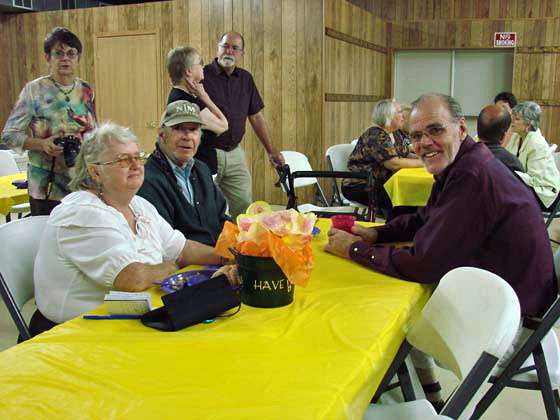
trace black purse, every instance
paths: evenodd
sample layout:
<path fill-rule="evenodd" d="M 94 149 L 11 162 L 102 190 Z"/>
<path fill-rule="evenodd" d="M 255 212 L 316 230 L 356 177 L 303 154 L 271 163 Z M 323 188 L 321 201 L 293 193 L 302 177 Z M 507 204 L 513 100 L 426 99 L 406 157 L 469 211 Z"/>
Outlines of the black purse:
<path fill-rule="evenodd" d="M 164 331 L 176 331 L 201 322 L 205 320 L 223 316 L 231 316 L 239 311 L 241 303 L 238 293 L 231 286 L 225 274 L 192 286 L 187 286 L 180 290 L 162 297 L 164 306 L 148 312 L 141 317 L 141 322 L 149 327 Z M 238 307 L 237 311 L 230 315 L 221 315 L 234 307 Z"/>

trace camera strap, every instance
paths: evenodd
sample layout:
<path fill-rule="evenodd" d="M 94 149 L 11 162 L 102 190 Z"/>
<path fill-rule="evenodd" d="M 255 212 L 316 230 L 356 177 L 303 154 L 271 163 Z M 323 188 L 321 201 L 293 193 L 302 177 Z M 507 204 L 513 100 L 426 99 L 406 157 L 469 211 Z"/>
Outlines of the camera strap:
<path fill-rule="evenodd" d="M 56 157 L 53 156 L 53 158 L 49 175 L 47 183 L 47 192 L 45 200 L 49 200 L 50 195 L 52 191 L 54 180 L 54 169 L 55 165 Z"/>

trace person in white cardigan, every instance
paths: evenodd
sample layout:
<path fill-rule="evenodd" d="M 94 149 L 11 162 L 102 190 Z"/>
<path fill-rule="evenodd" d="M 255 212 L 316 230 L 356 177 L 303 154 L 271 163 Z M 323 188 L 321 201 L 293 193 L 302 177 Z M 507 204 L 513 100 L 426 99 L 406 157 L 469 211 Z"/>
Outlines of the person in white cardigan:
<path fill-rule="evenodd" d="M 541 108 L 536 102 L 526 101 L 515 106 L 512 111 L 512 125 L 513 135 L 504 147 L 521 161 L 527 173 L 515 172 L 528 186 L 532 188 L 542 209 L 549 210 L 553 207 L 559 197 L 560 185 L 560 175 L 553 156 L 549 149 L 549 145 L 539 129 L 540 124 Z"/>

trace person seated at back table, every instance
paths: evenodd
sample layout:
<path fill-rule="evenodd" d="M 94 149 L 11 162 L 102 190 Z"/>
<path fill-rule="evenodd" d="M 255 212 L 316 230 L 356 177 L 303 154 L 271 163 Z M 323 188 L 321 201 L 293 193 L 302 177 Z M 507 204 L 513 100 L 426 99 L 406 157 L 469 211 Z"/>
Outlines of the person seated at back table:
<path fill-rule="evenodd" d="M 494 104 L 501 106 L 509 113 L 511 118 L 512 110 L 518 103 L 517 98 L 510 92 L 504 91 L 497 94 L 494 99 Z M 505 134 L 502 143 L 503 148 L 508 143 L 512 136 L 513 132 L 510 125 L 510 127 Z"/>
<path fill-rule="evenodd" d="M 211 247 L 185 238 L 183 234 L 171 227 L 150 203 L 135 194 L 143 183 L 145 154 L 139 151 L 136 137 L 129 129 L 112 123 L 104 123 L 86 139 L 77 158 L 76 171 L 69 187 L 75 191 L 64 198 L 51 214 L 40 242 L 34 268 L 35 297 L 38 308 L 29 323 L 32 336 L 102 305 L 106 293 L 110 290 L 135 292 L 144 290 L 188 264 L 221 264 L 222 260 Z M 236 277 L 230 266 L 227 273 L 232 282 Z"/>
<path fill-rule="evenodd" d="M 518 158 L 513 155 L 501 146 L 501 142 L 503 139 L 511 124 L 511 118 L 509 112 L 503 107 L 496 105 L 488 105 L 480 113 L 477 120 L 477 130 L 479 141 L 485 144 L 495 157 L 505 165 L 512 171 L 517 171 L 524 172 L 524 168 Z"/>
<path fill-rule="evenodd" d="M 230 219 L 226 215 L 226 202 L 222 192 L 215 186 L 208 165 L 194 158 L 201 141 L 201 120 L 198 106 L 187 101 L 177 101 L 168 105 L 162 117 L 155 151 L 151 155 L 146 165 L 145 180 L 138 194 L 153 204 L 160 214 L 174 229 L 178 229 L 188 238 L 211 246 L 215 245 L 225 221 Z"/>
<path fill-rule="evenodd" d="M 202 140 L 196 154 L 197 159 L 207 164 L 213 174 L 217 174 L 217 156 L 215 147 L 216 137 L 228 130 L 229 126 L 226 118 L 222 112 L 211 99 L 204 89 L 202 82 L 204 78 L 203 68 L 204 64 L 200 53 L 192 47 L 178 47 L 169 51 L 167 58 L 167 70 L 173 85 L 168 97 L 167 104 L 180 100 L 186 100 L 199 106 L 202 125 Z"/>
<path fill-rule="evenodd" d="M 526 101 L 515 106 L 512 111 L 512 128 L 513 133 L 509 142 L 504 147 L 519 159 L 526 173 L 518 173 L 519 177 L 531 188 L 540 206 L 543 211 L 551 210 L 559 199 L 560 183 L 560 173 L 557 168 L 554 157 L 549 149 L 549 145 L 539 129 L 541 112 L 540 106 L 536 102 Z"/>
<path fill-rule="evenodd" d="M 362 134 L 348 160 L 348 170 L 354 172 L 371 172 L 375 180 L 375 198 L 379 201 L 374 204 L 388 217 L 392 209 L 392 203 L 383 186 L 393 173 L 402 168 L 421 167 L 422 163 L 409 150 L 409 139 L 403 131 L 404 120 L 400 105 L 394 99 L 385 99 L 375 103 L 372 114 L 373 125 Z M 344 179 L 342 183 L 342 192 L 346 198 L 368 206 L 367 180 Z"/>
<path fill-rule="evenodd" d="M 352 234 L 334 228 L 329 231 L 329 241 L 324 250 L 342 257 L 348 258 L 382 273 L 408 281 L 436 284 L 449 270 L 464 266 L 478 267 L 499 275 L 510 284 L 518 296 L 523 316 L 541 316 L 553 302 L 558 292 L 554 276 L 552 253 L 541 212 L 531 192 L 500 162 L 495 158 L 484 144 L 475 142 L 467 133 L 466 125 L 459 103 L 452 97 L 436 94 L 427 94 L 414 101 L 411 116 L 411 136 L 416 154 L 421 158 L 428 172 L 434 175 L 435 181 L 428 203 L 414 214 L 400 215 L 383 226 L 366 228 L 356 225 L 352 228 Z M 422 364 L 415 363 L 422 384 L 437 386 L 426 389 L 428 399 L 437 407 L 443 404 L 432 369 L 434 364 L 424 360 Z M 413 241 L 413 246 L 395 248 L 390 242 Z M 521 338 L 513 347 L 523 343 Z"/>

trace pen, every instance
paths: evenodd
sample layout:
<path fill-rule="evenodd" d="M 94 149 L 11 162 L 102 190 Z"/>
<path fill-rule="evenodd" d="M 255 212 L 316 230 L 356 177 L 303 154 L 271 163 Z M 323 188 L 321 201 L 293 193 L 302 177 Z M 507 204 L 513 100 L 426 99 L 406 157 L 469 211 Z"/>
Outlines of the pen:
<path fill-rule="evenodd" d="M 142 317 L 139 315 L 126 315 L 122 314 L 124 315 L 83 315 L 83 319 L 96 320 L 117 319 L 115 320 L 130 319 L 139 319 Z"/>

